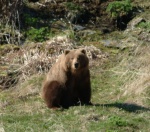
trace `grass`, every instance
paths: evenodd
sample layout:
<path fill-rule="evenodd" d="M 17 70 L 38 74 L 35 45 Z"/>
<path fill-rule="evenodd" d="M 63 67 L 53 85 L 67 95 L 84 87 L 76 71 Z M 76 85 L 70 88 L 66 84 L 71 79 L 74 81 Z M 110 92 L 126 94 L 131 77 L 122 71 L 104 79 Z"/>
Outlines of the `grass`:
<path fill-rule="evenodd" d="M 138 24 L 138 27 L 148 29 L 150 29 L 150 22 L 142 22 Z"/>
<path fill-rule="evenodd" d="M 47 108 L 44 102 L 41 98 L 40 94 L 43 78 L 44 80 L 44 75 L 39 73 L 24 77 L 24 81 L 20 82 L 16 87 L 1 91 L 0 94 L 0 131 L 3 130 L 6 132 L 23 132 L 27 131 L 32 132 L 47 132 L 51 131 L 58 132 L 98 132 L 96 131 L 105 132 L 118 132 L 135 131 L 150 132 L 150 107 L 149 109 L 150 104 L 149 95 L 150 95 L 149 86 L 150 71 L 149 67 L 150 63 L 149 59 L 149 55 L 150 46 L 145 44 L 146 45 L 140 45 L 136 48 L 129 52 L 130 48 L 122 51 L 115 49 L 116 53 L 112 52 L 114 49 L 109 48 L 104 50 L 110 53 L 109 60 L 104 63 L 104 64 L 96 66 L 93 65 L 90 70 L 91 70 L 92 101 L 94 105 L 92 106 L 75 106 L 68 109 L 51 110 Z"/>
<path fill-rule="evenodd" d="M 149 53 L 150 49 L 150 45 L 141 45 L 135 49 L 129 52 L 130 49 L 121 52 L 117 49 L 104 47 L 102 44 L 96 42 L 95 46 L 100 48 L 102 50 L 110 53 L 110 60 L 104 64 L 100 66 L 91 67 L 92 102 L 95 105 L 91 106 L 75 106 L 68 109 L 51 110 L 47 108 L 44 102 L 41 98 L 40 94 L 41 86 L 43 79 L 43 75 L 35 75 L 35 73 L 30 73 L 31 69 L 37 67 L 34 65 L 28 69 L 24 69 L 24 73 L 29 73 L 29 75 L 24 74 L 24 82 L 19 82 L 19 86 L 4 90 L 0 90 L 0 132 L 45 132 L 90 132 L 129 132 L 133 131 L 138 132 L 150 132 L 150 84 L 150 68 Z M 149 29 L 149 21 L 138 26 L 142 28 Z M 7 51 L 3 45 L 0 49 L 0 54 L 5 55 Z M 98 36 L 92 36 L 90 41 L 97 41 L 100 37 Z M 69 38 L 76 38 L 75 32 L 71 32 Z M 125 38 L 124 37 L 121 32 L 121 35 L 113 35 L 119 39 Z M 8 51 L 13 49 L 17 51 L 19 47 L 8 47 Z M 7 67 L 3 67 L 0 69 L 7 69 Z M 144 3 L 140 1 L 139 4 L 143 4 Z M 148 6 L 147 3 L 143 6 Z M 110 39 L 110 33 L 108 39 Z"/>
<path fill-rule="evenodd" d="M 39 94 L 32 94 L 29 96 L 25 94 L 27 96 L 19 97 L 14 94 L 14 89 L 3 91 L 0 93 L 1 97 L 1 101 L 0 118 L 0 127 L 4 129 L 7 132 L 23 132 L 27 131 L 32 132 L 32 131 L 37 132 L 43 131 L 44 132 L 54 131 L 67 132 L 98 132 L 96 131 L 105 132 L 118 132 L 135 131 L 139 131 L 148 132 L 150 123 L 150 110 L 146 106 L 130 102 L 126 102 L 129 96 L 120 96 L 123 91 L 121 87 L 127 85 L 126 81 L 130 79 L 132 73 L 120 74 L 120 70 L 126 70 L 126 66 L 123 62 L 127 63 L 130 59 L 125 58 L 120 61 L 114 59 L 106 63 L 100 67 L 93 67 L 91 70 L 92 97 L 93 106 L 75 106 L 68 109 L 52 110 L 48 109 L 45 105 Z M 41 84 L 43 77 L 37 76 L 37 78 L 34 76 L 24 83 L 20 85 L 24 91 L 28 86 L 33 87 L 37 87 L 40 91 Z M 138 97 L 142 97 L 141 95 Z M 117 70 L 115 69 L 120 68 Z"/>
<path fill-rule="evenodd" d="M 123 110 L 114 107 L 102 106 L 95 106 L 91 107 L 83 106 L 79 106 L 77 107 L 71 107 L 70 109 L 62 111 L 53 111 L 43 108 L 43 112 L 41 108 L 38 110 L 30 112 L 25 113 L 25 112 L 19 112 L 14 111 L 11 113 L 4 113 L 1 115 L 2 125 L 5 131 L 32 131 L 36 132 L 43 131 L 45 132 L 50 131 L 65 131 L 70 132 L 91 131 L 95 132 L 96 131 L 133 131 L 143 130 L 148 131 L 149 129 L 148 125 L 150 124 L 148 114 L 147 112 L 135 113 L 130 112 L 126 112 Z"/>

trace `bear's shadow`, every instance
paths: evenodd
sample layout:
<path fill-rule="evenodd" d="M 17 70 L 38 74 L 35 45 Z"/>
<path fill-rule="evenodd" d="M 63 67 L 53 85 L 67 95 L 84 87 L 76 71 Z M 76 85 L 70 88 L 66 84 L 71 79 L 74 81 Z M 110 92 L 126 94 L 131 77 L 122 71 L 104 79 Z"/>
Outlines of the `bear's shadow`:
<path fill-rule="evenodd" d="M 121 103 L 115 102 L 117 103 L 103 104 L 93 104 L 93 106 L 98 107 L 114 107 L 124 110 L 128 112 L 132 112 L 136 113 L 140 111 L 150 111 L 150 108 L 149 108 L 135 104 L 136 103 Z"/>

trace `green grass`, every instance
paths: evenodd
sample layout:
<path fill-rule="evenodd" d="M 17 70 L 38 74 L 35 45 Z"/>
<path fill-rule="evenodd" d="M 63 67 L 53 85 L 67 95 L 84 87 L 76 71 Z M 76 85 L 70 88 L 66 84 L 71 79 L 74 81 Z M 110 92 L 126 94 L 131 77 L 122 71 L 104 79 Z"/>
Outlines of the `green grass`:
<path fill-rule="evenodd" d="M 123 1 L 116 1 L 109 3 L 109 5 L 107 7 L 106 11 L 110 13 L 111 15 L 111 17 L 116 17 L 125 15 L 129 13 L 132 9 L 133 8 L 130 0 L 125 0 Z"/>
<path fill-rule="evenodd" d="M 143 28 L 146 29 L 150 29 L 150 22 L 142 22 L 138 24 L 137 27 Z"/>
<path fill-rule="evenodd" d="M 115 75 L 111 70 L 104 71 L 103 67 L 97 67 L 91 69 L 92 94 L 92 102 L 96 105 L 92 106 L 75 106 L 68 109 L 62 110 L 63 109 L 57 110 L 51 110 L 47 108 L 42 100 L 39 95 L 32 95 L 23 99 L 12 96 L 11 99 L 12 100 L 9 105 L 5 106 L 1 109 L 0 114 L 1 127 L 3 127 L 6 132 L 21 132 L 19 131 L 26 132 L 24 131 L 33 132 L 31 131 L 38 132 L 60 131 L 63 132 L 98 132 L 96 131 L 105 132 L 116 132 L 137 131 L 141 131 L 148 132 L 150 123 L 150 111 L 144 107 L 139 105 L 131 104 L 124 103 L 124 98 L 117 99 L 116 97 L 120 91 L 119 90 L 120 86 L 125 82 L 120 80 L 119 81 L 119 76 Z M 10 100 L 8 97 L 10 93 L 7 90 L 3 96 L 3 103 L 5 97 Z M 29 84 L 34 83 L 34 76 L 29 82 Z M 107 64 L 108 68 L 110 66 Z M 36 84 L 39 85 L 39 82 Z"/>
<path fill-rule="evenodd" d="M 48 109 L 38 93 L 40 90 L 41 85 L 44 78 L 43 75 L 34 75 L 23 83 L 19 85 L 16 89 L 5 90 L 0 92 L 0 128 L 3 128 L 7 132 L 46 132 L 52 131 L 53 132 L 117 132 L 129 132 L 133 131 L 150 132 L 150 108 L 148 110 L 149 102 L 143 102 L 143 104 L 137 103 L 133 103 L 135 98 L 131 96 L 133 95 L 122 96 L 124 89 L 123 89 L 127 82 L 132 80 L 133 73 L 135 69 L 131 70 L 128 66 L 132 64 L 132 58 L 137 59 L 134 62 L 138 60 L 135 56 L 129 55 L 127 51 L 122 52 L 115 55 L 111 54 L 111 59 L 101 66 L 93 67 L 92 66 L 91 70 L 92 101 L 94 105 L 92 106 L 75 106 L 68 109 L 64 109 L 54 110 Z M 139 100 L 143 100 L 143 96 L 139 95 L 136 95 Z M 140 55 L 144 55 L 147 53 L 145 49 L 145 53 Z M 129 97 L 131 102 L 127 102 Z M 146 93 L 149 95 L 148 88 Z M 148 52 L 149 51 L 147 46 L 146 48 Z M 125 71 L 128 70 L 128 72 Z"/>
<path fill-rule="evenodd" d="M 123 131 L 121 132 L 130 131 L 136 131 L 141 130 L 148 131 L 149 129 L 149 119 L 148 114 L 150 114 L 146 112 L 136 113 L 125 112 L 125 111 L 114 107 L 98 106 L 89 107 L 87 106 L 78 106 L 76 107 L 71 107 L 70 109 L 62 111 L 56 111 L 45 109 L 43 107 L 44 111 L 44 112 L 39 111 L 41 110 L 36 110 L 36 112 L 28 113 L 21 112 L 6 113 L 1 114 L 1 118 L 0 118 L 2 122 L 4 130 L 7 132 L 12 131 L 18 131 L 16 132 L 25 131 L 32 131 L 37 132 L 42 131 L 46 132 L 51 131 L 65 131 L 69 132 L 92 131 L 94 132 L 99 131 Z"/>

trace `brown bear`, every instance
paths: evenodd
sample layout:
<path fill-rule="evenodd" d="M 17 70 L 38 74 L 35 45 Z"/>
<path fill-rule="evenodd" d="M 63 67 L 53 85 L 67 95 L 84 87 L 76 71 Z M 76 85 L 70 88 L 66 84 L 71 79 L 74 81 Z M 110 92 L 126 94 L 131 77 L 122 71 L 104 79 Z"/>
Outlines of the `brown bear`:
<path fill-rule="evenodd" d="M 43 86 L 43 92 L 42 94 L 44 99 L 46 103 L 49 108 L 61 108 L 59 107 L 67 108 L 70 106 L 81 104 L 91 104 L 90 99 L 91 101 L 91 88 L 90 79 L 89 64 L 89 60 L 86 54 L 86 53 L 85 49 L 76 49 L 72 50 L 67 50 L 60 56 L 58 60 L 52 67 L 47 75 L 46 79 Z"/>

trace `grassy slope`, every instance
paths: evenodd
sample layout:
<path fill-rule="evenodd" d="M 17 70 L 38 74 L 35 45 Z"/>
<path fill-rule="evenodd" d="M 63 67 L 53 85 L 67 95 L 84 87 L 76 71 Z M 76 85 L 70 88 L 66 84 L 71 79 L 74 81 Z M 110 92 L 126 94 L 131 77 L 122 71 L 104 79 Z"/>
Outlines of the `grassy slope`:
<path fill-rule="evenodd" d="M 63 132 L 63 131 L 68 132 L 98 132 L 96 131 L 108 132 L 113 131 L 118 132 L 135 131 L 150 132 L 150 111 L 148 108 L 150 105 L 150 93 L 149 89 L 150 71 L 149 67 L 150 63 L 149 58 L 150 45 L 142 45 L 144 46 L 138 47 L 131 52 L 127 51 L 122 52 L 111 58 L 110 57 L 110 61 L 100 67 L 99 66 L 91 68 L 92 95 L 92 101 L 96 106 L 79 106 L 71 107 L 66 110 L 57 110 L 55 111 L 47 109 L 43 101 L 38 93 L 39 93 L 41 87 L 41 83 L 43 79 L 43 75 L 37 75 L 30 78 L 22 84 L 19 85 L 17 89 L 11 89 L 0 92 L 0 132 L 4 130 L 7 132 L 23 132 L 27 131 L 42 132 L 56 131 Z M 113 53 L 117 53 L 119 52 L 113 49 Z M 139 0 L 139 4 L 143 2 Z M 28 94 L 28 90 L 30 90 L 30 94 Z"/>
<path fill-rule="evenodd" d="M 66 110 L 58 110 L 54 111 L 46 108 L 44 103 L 41 99 L 38 93 L 40 89 L 42 80 L 43 80 L 43 75 L 37 75 L 32 77 L 23 84 L 20 85 L 20 89 L 24 89 L 28 86 L 32 88 L 33 92 L 36 86 L 38 90 L 34 94 L 30 94 L 22 97 L 20 91 L 15 89 L 4 91 L 0 93 L 0 97 L 3 105 L 0 110 L 0 128 L 4 128 L 5 132 L 16 131 L 33 131 L 37 132 L 42 131 L 44 132 L 49 131 L 66 131 L 68 132 L 93 131 L 93 132 L 98 131 L 144 131 L 148 132 L 150 124 L 150 110 L 145 107 L 149 105 L 149 100 L 145 101 L 144 97 L 148 97 L 147 93 L 146 95 L 138 94 L 123 95 L 126 85 L 130 85 L 128 83 L 133 75 L 134 69 L 133 70 L 126 66 L 126 64 L 133 64 L 130 58 L 137 58 L 133 55 L 128 55 L 127 52 L 121 52 L 118 59 L 118 55 L 110 59 L 111 60 L 100 67 L 99 66 L 91 68 L 92 95 L 92 101 L 96 106 L 78 106 L 72 107 Z M 137 77 L 133 76 L 133 83 Z M 126 73 L 126 68 L 131 72 Z M 18 91 L 20 95 L 16 95 L 17 91 Z M 119 73 L 121 69 L 123 73 Z M 27 92 L 23 90 L 22 92 Z M 142 105 L 139 103 L 142 102 Z"/>

